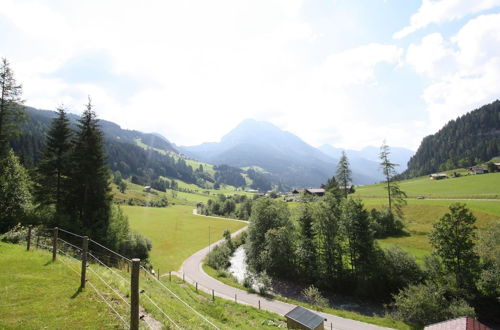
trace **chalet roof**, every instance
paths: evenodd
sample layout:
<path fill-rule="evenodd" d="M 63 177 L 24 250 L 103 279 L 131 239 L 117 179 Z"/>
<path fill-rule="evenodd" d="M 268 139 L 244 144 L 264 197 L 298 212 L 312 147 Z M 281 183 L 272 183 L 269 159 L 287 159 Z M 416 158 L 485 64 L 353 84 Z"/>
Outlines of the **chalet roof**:
<path fill-rule="evenodd" d="M 429 325 L 424 328 L 424 330 L 492 330 L 483 324 L 476 320 L 471 317 L 462 317 L 460 318 L 450 320 Z"/>
<path fill-rule="evenodd" d="M 310 329 L 315 329 L 319 325 L 325 321 L 325 318 L 305 308 L 300 306 L 296 306 L 296 307 L 286 314 L 285 317 L 291 319 L 300 324 Z"/>
<path fill-rule="evenodd" d="M 295 189 L 291 192 L 294 194 L 298 194 L 303 192 L 305 190 L 303 189 Z"/>
<path fill-rule="evenodd" d="M 325 193 L 325 189 L 321 188 L 309 188 L 305 190 L 309 192 L 309 193 L 316 194 L 320 193 L 324 194 Z"/>

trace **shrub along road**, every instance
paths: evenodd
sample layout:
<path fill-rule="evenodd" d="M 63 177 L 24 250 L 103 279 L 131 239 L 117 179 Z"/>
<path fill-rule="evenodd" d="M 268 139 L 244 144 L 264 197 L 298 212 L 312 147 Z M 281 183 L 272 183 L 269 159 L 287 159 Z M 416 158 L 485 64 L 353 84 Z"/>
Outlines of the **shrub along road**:
<path fill-rule="evenodd" d="M 293 309 L 295 305 L 267 298 L 238 289 L 225 284 L 213 278 L 204 272 L 202 268 L 203 261 L 209 252 L 209 249 L 224 241 L 220 240 L 205 248 L 197 252 L 184 261 L 177 275 L 181 278 L 184 274 L 186 280 L 194 285 L 197 283 L 199 289 L 211 294 L 213 289 L 215 295 L 222 298 L 230 300 L 235 300 L 235 295 L 238 303 L 249 305 L 258 308 L 259 302 L 262 309 L 282 315 L 284 315 Z M 387 328 L 340 317 L 330 314 L 320 312 L 316 312 L 325 318 L 325 329 L 330 329 L 333 324 L 333 329 L 343 330 L 354 329 L 366 330 L 387 329 Z M 232 234 L 233 238 L 248 228 L 245 227 Z"/>

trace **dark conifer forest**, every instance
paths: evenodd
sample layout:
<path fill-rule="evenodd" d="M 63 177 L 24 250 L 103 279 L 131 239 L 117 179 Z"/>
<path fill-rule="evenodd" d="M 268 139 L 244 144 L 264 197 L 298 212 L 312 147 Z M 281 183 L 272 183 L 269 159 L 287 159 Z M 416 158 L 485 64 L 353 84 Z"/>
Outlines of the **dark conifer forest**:
<path fill-rule="evenodd" d="M 404 179 L 429 174 L 434 172 L 448 170 L 475 165 L 482 162 L 486 162 L 495 157 L 500 156 L 500 100 L 497 101 L 470 112 L 456 119 L 451 121 L 435 134 L 425 137 L 422 142 L 416 153 L 408 163 L 408 168 L 403 174 Z"/>

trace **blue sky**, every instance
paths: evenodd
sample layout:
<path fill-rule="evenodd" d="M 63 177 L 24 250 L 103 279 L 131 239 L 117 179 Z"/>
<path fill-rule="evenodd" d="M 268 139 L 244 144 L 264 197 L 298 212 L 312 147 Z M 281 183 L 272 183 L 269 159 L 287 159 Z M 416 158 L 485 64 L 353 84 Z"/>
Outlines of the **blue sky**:
<path fill-rule="evenodd" d="M 384 138 L 389 145 L 416 149 L 424 136 L 435 132 L 449 120 L 500 97 L 500 0 L 349 0 L 307 1 L 297 0 L 145 1 L 58 1 L 0 0 L 0 55 L 9 60 L 19 82 L 23 83 L 26 105 L 52 110 L 63 103 L 71 112 L 80 113 L 89 94 L 100 118 L 114 121 L 126 128 L 159 132 L 177 144 L 188 145 L 217 140 L 246 117 L 269 121 L 316 146 L 327 143 L 337 147 L 359 149 L 368 145 L 379 146 Z"/>

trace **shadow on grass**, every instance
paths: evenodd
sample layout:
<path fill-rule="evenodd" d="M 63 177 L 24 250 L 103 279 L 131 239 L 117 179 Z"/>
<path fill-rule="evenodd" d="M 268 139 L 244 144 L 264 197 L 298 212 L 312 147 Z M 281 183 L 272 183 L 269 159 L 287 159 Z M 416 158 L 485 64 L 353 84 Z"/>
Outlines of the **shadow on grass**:
<path fill-rule="evenodd" d="M 74 299 L 82 292 L 82 288 L 80 286 L 70 298 L 73 299 Z"/>
<path fill-rule="evenodd" d="M 54 261 L 50 260 L 48 261 L 43 265 L 46 266 L 47 266 L 54 263 Z"/>

